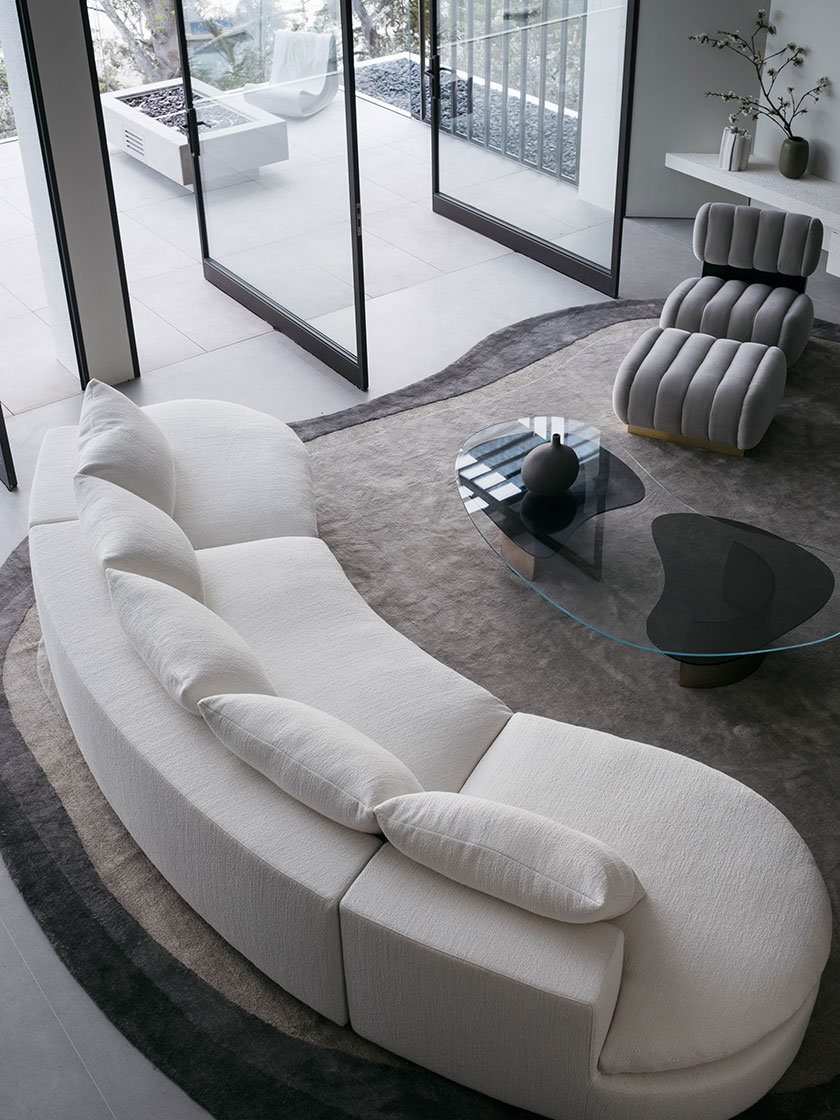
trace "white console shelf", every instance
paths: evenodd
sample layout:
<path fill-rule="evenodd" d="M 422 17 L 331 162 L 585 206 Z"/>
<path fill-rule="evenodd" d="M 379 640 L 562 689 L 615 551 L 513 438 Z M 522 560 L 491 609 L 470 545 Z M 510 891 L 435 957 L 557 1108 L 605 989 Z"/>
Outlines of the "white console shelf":
<path fill-rule="evenodd" d="M 825 244 L 828 251 L 827 271 L 840 276 L 840 183 L 808 175 L 800 179 L 789 179 L 783 176 L 772 161 L 751 156 L 747 171 L 738 172 L 721 169 L 718 165 L 718 154 L 694 153 L 666 153 L 666 167 L 776 208 L 810 215 L 821 220 L 826 230 Z"/>

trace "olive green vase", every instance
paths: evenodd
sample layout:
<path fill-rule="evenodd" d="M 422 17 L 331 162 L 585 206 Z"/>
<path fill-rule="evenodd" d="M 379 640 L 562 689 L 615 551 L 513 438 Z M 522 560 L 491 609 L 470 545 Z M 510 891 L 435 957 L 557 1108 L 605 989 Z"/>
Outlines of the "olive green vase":
<path fill-rule="evenodd" d="M 786 137 L 782 144 L 779 159 L 779 169 L 782 175 L 791 179 L 798 179 L 806 172 L 809 158 L 809 142 L 801 137 Z"/>

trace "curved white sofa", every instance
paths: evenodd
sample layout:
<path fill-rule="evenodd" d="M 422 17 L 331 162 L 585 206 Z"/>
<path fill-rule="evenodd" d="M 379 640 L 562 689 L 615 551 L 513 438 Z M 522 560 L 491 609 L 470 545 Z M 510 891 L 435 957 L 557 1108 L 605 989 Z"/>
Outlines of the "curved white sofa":
<path fill-rule="evenodd" d="M 825 887 L 804 841 L 777 810 L 743 784 L 678 754 L 508 709 L 499 700 L 424 653 L 368 609 L 318 535 L 307 451 L 288 426 L 228 402 L 178 401 L 139 410 L 116 391 L 92 382 L 83 408 L 81 476 L 76 428 L 54 429 L 44 440 L 32 492 L 30 540 L 34 585 L 49 664 L 76 739 L 103 792 L 141 848 L 192 907 L 273 980 L 335 1022 L 452 1079 L 556 1120 L 712 1120 L 734 1116 L 766 1092 L 792 1060 L 802 1040 L 828 953 L 831 919 Z M 284 735 L 306 765 L 294 797 L 216 738 L 211 711 L 248 709 L 285 712 L 281 742 L 259 741 L 261 769 L 287 763 Z M 312 809 L 311 774 L 335 764 L 351 786 L 363 769 L 370 779 L 354 828 Z M 607 892 L 627 893 L 605 920 L 585 875 L 606 844 Z M 568 855 L 582 881 L 560 898 L 542 863 Z M 422 825 L 429 800 L 434 821 L 475 830 L 450 860 L 448 840 Z M 185 646 L 214 663 L 194 675 L 177 662 Z M 436 850 L 398 851 L 414 834 Z M 544 916 L 572 902 L 571 921 Z M 569 851 L 556 839 L 563 828 L 576 830 Z M 517 845 L 544 836 L 517 864 Z M 422 816 L 393 823 L 407 803 Z M 498 848 L 509 851 L 497 891 Z M 425 794 L 419 790 L 461 792 L 463 799 Z"/>

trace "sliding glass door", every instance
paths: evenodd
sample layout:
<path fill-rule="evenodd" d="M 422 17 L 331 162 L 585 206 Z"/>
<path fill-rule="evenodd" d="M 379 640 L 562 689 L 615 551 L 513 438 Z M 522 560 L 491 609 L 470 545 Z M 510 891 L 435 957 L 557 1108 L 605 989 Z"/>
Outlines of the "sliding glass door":
<path fill-rule="evenodd" d="M 368 382 L 353 64 L 349 0 L 330 0 L 315 6 L 263 0 L 222 0 L 214 5 L 212 19 L 196 0 L 178 3 L 187 116 L 206 278 L 365 390 Z"/>
<path fill-rule="evenodd" d="M 617 294 L 636 0 L 432 0 L 432 49 L 430 67 L 433 119 L 433 209 L 612 296 Z"/>

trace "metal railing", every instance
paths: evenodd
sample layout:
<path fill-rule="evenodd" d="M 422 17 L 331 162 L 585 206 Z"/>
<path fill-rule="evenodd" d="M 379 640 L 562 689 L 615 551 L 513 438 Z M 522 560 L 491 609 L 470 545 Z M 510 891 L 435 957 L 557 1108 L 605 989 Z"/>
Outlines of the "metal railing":
<path fill-rule="evenodd" d="M 578 177 L 581 118 L 580 107 L 585 41 L 585 0 L 535 0 L 531 9 L 505 0 L 501 6 L 492 0 L 450 0 L 447 11 L 441 13 L 441 49 L 442 76 L 440 129 L 559 179 L 577 184 Z"/>

